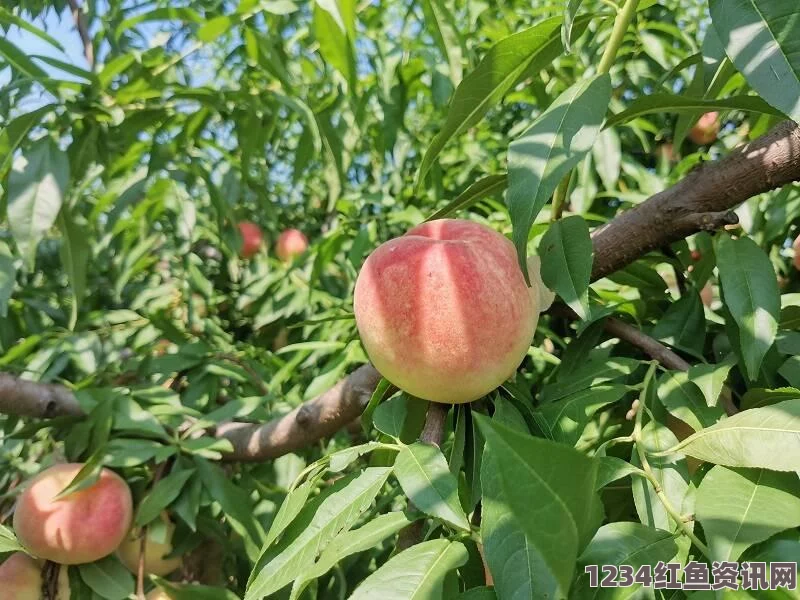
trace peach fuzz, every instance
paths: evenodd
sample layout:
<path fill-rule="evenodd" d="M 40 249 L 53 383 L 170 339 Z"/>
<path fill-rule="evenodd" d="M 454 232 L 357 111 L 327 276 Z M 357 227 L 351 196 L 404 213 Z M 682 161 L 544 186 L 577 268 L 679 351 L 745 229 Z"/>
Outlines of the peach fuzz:
<path fill-rule="evenodd" d="M 718 117 L 718 112 L 709 112 L 702 115 L 690 130 L 688 136 L 691 141 L 698 145 L 708 145 L 715 141 L 720 130 L 720 123 Z"/>
<path fill-rule="evenodd" d="M 123 540 L 130 528 L 133 514 L 131 491 L 125 481 L 109 469 L 103 469 L 99 478 L 94 484 L 61 499 L 54 498 L 68 486 L 84 465 L 76 463 L 55 465 L 32 479 L 18 499 L 13 519 L 14 529 L 21 544 L 34 555 L 40 558 L 67 565 L 93 562 L 114 552 Z"/>
<path fill-rule="evenodd" d="M 378 371 L 396 386 L 417 397 L 443 403 L 463 403 L 473 401 L 490 392 L 511 376 L 525 357 L 535 332 L 540 306 L 540 290 L 526 285 L 513 244 L 505 237 L 484 225 L 457 219 L 444 219 L 426 223 L 412 229 L 402 236 L 382 244 L 366 259 L 356 282 L 354 300 L 356 324 L 368 356 Z"/>
<path fill-rule="evenodd" d="M 280 260 L 287 262 L 306 251 L 308 244 L 308 239 L 302 232 L 297 229 L 288 229 L 280 234 L 277 241 L 276 248 L 276 254 Z"/>
<path fill-rule="evenodd" d="M 42 564 L 23 552 L 15 552 L 0 565 L 0 600 L 40 600 L 42 588 Z M 67 567 L 61 566 L 59 572 L 56 600 L 69 600 L 70 596 L 69 579 Z"/>
<path fill-rule="evenodd" d="M 164 522 L 166 527 L 166 539 L 164 543 L 154 540 L 149 535 L 145 543 L 145 559 L 144 570 L 145 574 L 151 574 L 161 576 L 165 576 L 179 568 L 182 563 L 181 557 L 171 558 L 164 558 L 173 551 L 172 542 L 175 527 L 164 514 L 163 514 L 161 518 Z M 139 556 L 141 545 L 141 530 L 133 530 L 126 538 L 117 550 L 117 555 L 124 566 L 133 573 L 138 573 Z"/>

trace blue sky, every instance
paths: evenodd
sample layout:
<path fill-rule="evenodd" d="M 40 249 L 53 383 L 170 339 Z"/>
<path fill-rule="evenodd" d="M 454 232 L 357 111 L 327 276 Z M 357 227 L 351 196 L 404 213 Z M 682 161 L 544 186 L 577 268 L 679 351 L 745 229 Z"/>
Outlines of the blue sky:
<path fill-rule="evenodd" d="M 88 68 L 87 62 L 83 54 L 83 50 L 79 35 L 73 24 L 71 13 L 67 10 L 59 17 L 51 8 L 43 18 L 37 19 L 31 22 L 34 26 L 44 30 L 64 46 L 65 52 L 60 51 L 47 42 L 28 32 L 12 25 L 5 38 L 28 54 L 35 54 L 51 56 L 71 63 L 83 68 Z M 69 75 L 40 62 L 40 66 L 48 72 L 55 74 L 62 79 L 72 79 Z M 0 69 L 0 86 L 9 80 L 9 68 Z"/>

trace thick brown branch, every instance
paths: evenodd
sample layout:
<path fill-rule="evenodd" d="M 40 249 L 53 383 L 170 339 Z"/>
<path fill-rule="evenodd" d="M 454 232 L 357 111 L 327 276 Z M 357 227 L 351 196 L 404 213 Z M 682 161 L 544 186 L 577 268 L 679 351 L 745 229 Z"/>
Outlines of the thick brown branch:
<path fill-rule="evenodd" d="M 301 405 L 286 415 L 263 425 L 255 424 L 231 423 L 217 427 L 217 436 L 227 439 L 234 445 L 234 452 L 226 457 L 230 460 L 245 461 L 256 461 L 278 457 L 298 449 L 306 447 L 321 439 L 332 435 L 359 416 L 368 402 L 381 376 L 371 365 L 364 365 L 323 394 Z"/>
<path fill-rule="evenodd" d="M 46 384 L 24 380 L 10 375 L 0 373 L 0 413 L 22 416 L 45 418 L 50 418 L 58 416 L 82 416 L 84 413 L 74 396 L 68 389 L 62 386 L 53 384 Z"/>
<path fill-rule="evenodd" d="M 68 0 L 74 22 L 82 42 L 85 56 L 89 66 L 93 71 L 95 63 L 94 48 L 92 40 L 88 30 L 88 26 L 81 7 L 76 0 Z"/>
<path fill-rule="evenodd" d="M 593 232 L 594 260 L 592 279 L 596 280 L 620 269 L 651 251 L 701 230 L 719 227 L 729 222 L 728 211 L 755 195 L 776 189 L 788 183 L 800 180 L 800 126 L 788 120 L 778 125 L 765 135 L 738 149 L 717 163 L 708 163 L 695 170 L 675 185 L 655 195 L 643 203 L 617 216 L 611 222 Z"/>

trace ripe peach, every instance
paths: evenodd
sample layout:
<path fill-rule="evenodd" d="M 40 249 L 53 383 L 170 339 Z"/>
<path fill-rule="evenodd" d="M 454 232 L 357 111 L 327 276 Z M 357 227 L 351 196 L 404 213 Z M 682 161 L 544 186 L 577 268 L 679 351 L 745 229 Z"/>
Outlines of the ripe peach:
<path fill-rule="evenodd" d="M 18 539 L 33 555 L 62 564 L 72 565 L 93 562 L 110 554 L 119 546 L 130 528 L 133 513 L 131 492 L 124 480 L 108 469 L 103 469 L 98 480 L 90 486 L 60 499 L 54 499 L 73 479 L 84 465 L 75 463 L 55 465 L 44 471 L 31 480 L 19 498 L 15 510 L 13 523 Z"/>
<path fill-rule="evenodd" d="M 164 543 L 154 540 L 152 536 L 148 535 L 145 545 L 145 561 L 144 568 L 145 574 L 152 574 L 160 576 L 165 576 L 179 568 L 182 563 L 181 558 L 164 558 L 172 552 L 172 539 L 175 527 L 164 514 L 160 517 L 166 526 L 166 538 Z M 141 543 L 142 530 L 133 530 L 126 538 L 116 551 L 121 562 L 133 573 L 137 573 Z"/>
<path fill-rule="evenodd" d="M 288 229 L 281 233 L 277 240 L 276 249 L 276 253 L 279 259 L 285 262 L 291 261 L 295 257 L 305 252 L 308 246 L 308 239 L 302 232 L 297 229 Z"/>
<path fill-rule="evenodd" d="M 0 565 L 0 600 L 39 600 L 42 596 L 42 563 L 22 552 L 16 552 Z M 56 600 L 69 600 L 70 594 L 68 571 L 66 566 L 61 566 L 59 572 Z"/>
<path fill-rule="evenodd" d="M 511 375 L 525 357 L 535 332 L 541 301 L 535 277 L 531 289 L 526 285 L 513 244 L 506 238 L 488 227 L 465 220 L 443 219 L 422 224 L 378 247 L 366 260 L 356 281 L 354 301 L 356 323 L 367 354 L 379 372 L 396 386 L 417 397 L 443 403 L 463 403 L 475 400 L 496 388 Z"/>
<path fill-rule="evenodd" d="M 243 258 L 249 258 L 256 254 L 262 246 L 263 242 L 262 232 L 259 226 L 249 221 L 241 221 L 238 226 L 242 239 L 242 246 L 240 250 L 240 256 Z"/>
<path fill-rule="evenodd" d="M 800 234 L 794 241 L 792 246 L 794 251 L 793 266 L 800 272 Z"/>
<path fill-rule="evenodd" d="M 720 123 L 718 119 L 719 113 L 715 111 L 703 114 L 691 129 L 688 134 L 689 139 L 697 145 L 707 145 L 713 143 L 717 138 L 720 128 Z"/>

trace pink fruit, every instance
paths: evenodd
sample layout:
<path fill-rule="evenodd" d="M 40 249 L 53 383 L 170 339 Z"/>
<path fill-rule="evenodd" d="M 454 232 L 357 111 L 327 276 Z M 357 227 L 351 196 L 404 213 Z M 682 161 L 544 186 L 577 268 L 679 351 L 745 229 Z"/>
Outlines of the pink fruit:
<path fill-rule="evenodd" d="M 718 112 L 709 112 L 702 115 L 691 129 L 688 134 L 689 139 L 697 145 L 708 145 L 715 141 L 720 130 L 720 123 L 718 117 Z"/>
<path fill-rule="evenodd" d="M 60 499 L 55 498 L 73 479 L 84 465 L 75 463 L 57 465 L 42 472 L 31 480 L 19 498 L 15 510 L 13 524 L 20 543 L 32 554 L 40 558 L 67 565 L 93 562 L 114 552 L 120 544 L 130 528 L 133 513 L 131 492 L 125 481 L 109 469 L 103 469 L 98 480 L 90 486 Z"/>
<path fill-rule="evenodd" d="M 541 302 L 536 278 L 532 277 L 534 287 L 528 289 L 519 266 L 515 249 L 509 240 L 488 227 L 465 220 L 445 219 L 423 224 L 380 246 L 367 258 L 357 279 L 354 298 L 355 318 L 362 341 L 371 361 L 381 374 L 398 387 L 417 397 L 443 403 L 461 403 L 473 401 L 493 390 L 512 375 L 527 353 L 535 331 Z"/>
<path fill-rule="evenodd" d="M 295 257 L 305 252 L 308 247 L 308 239 L 302 232 L 296 229 L 288 229 L 280 234 L 276 246 L 276 253 L 279 259 L 285 262 L 291 261 Z"/>
<path fill-rule="evenodd" d="M 22 552 L 16 552 L 0 565 L 0 600 L 40 600 L 42 596 L 42 563 Z M 67 567 L 60 567 L 59 572 L 56 600 L 70 600 L 69 580 Z"/>
<path fill-rule="evenodd" d="M 250 258 L 258 252 L 263 243 L 263 237 L 262 232 L 259 226 L 249 221 L 244 221 L 239 223 L 238 227 L 242 238 L 242 246 L 240 252 L 241 258 Z"/>

